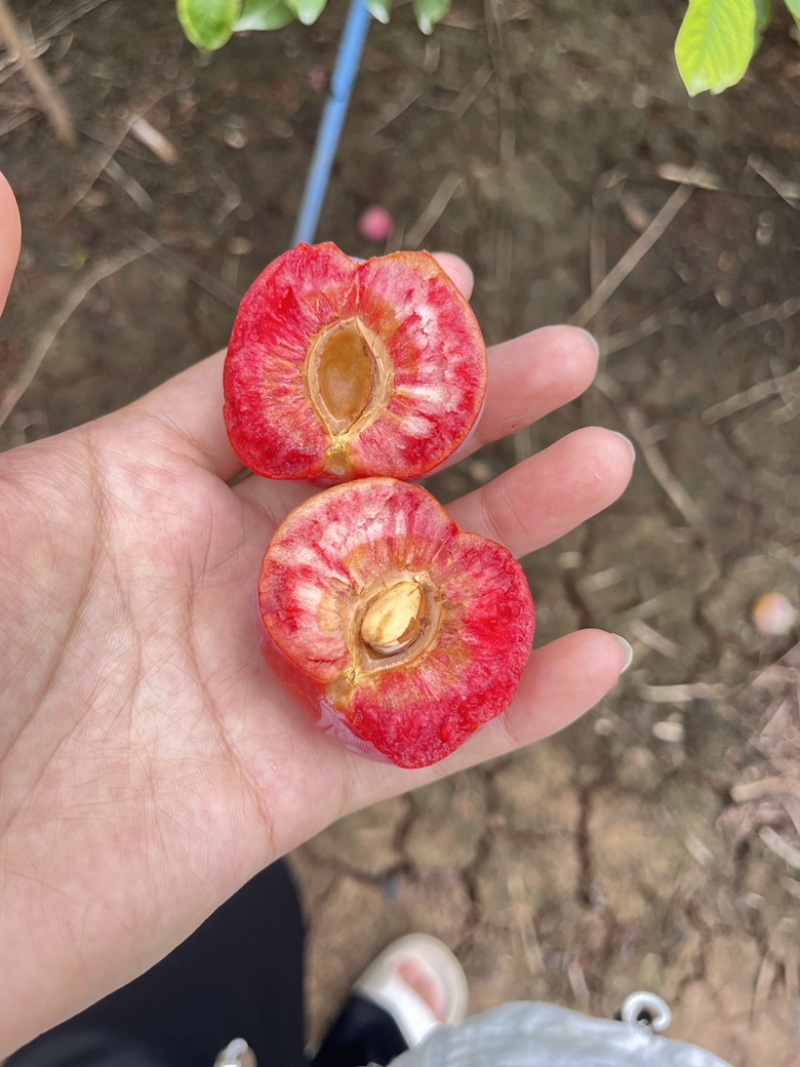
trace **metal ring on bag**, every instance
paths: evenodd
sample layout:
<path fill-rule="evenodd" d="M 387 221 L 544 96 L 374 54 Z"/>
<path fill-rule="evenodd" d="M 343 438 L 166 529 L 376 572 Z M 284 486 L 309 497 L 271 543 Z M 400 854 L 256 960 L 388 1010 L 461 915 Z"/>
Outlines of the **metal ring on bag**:
<path fill-rule="evenodd" d="M 671 1013 L 668 1005 L 663 999 L 652 993 L 645 991 L 637 991 L 630 994 L 624 1001 L 620 1010 L 620 1016 L 622 1020 L 632 1026 L 654 1031 L 660 1033 L 666 1030 L 671 1024 Z"/>

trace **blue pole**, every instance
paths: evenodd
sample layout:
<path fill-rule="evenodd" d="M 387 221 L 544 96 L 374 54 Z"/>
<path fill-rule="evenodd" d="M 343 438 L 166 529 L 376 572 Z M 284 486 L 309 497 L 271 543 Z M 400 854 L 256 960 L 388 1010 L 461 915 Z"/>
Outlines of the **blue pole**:
<path fill-rule="evenodd" d="M 352 0 L 339 48 L 333 74 L 330 94 L 325 106 L 298 218 L 292 240 L 292 246 L 302 242 L 311 243 L 314 239 L 332 167 L 370 24 L 371 16 L 363 0 Z"/>

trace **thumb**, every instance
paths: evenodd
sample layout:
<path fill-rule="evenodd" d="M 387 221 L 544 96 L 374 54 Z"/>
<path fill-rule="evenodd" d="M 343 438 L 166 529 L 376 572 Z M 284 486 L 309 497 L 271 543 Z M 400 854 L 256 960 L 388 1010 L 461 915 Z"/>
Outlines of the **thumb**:
<path fill-rule="evenodd" d="M 21 226 L 19 213 L 14 195 L 4 176 L 0 172 L 0 314 L 4 308 L 19 255 L 21 240 Z"/>

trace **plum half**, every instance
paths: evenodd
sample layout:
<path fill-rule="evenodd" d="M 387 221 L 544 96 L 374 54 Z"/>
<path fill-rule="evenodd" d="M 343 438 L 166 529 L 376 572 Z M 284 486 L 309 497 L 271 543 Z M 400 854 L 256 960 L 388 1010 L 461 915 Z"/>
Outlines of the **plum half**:
<path fill-rule="evenodd" d="M 532 597 L 522 568 L 506 549 L 480 536 L 460 530 L 432 495 L 420 487 L 384 477 L 349 482 L 323 491 L 293 511 L 276 532 L 263 560 L 259 583 L 259 609 L 265 630 L 264 653 L 283 681 L 300 694 L 314 722 L 341 743 L 365 755 L 409 768 L 431 765 L 449 755 L 485 723 L 500 714 L 512 701 L 531 649 L 535 617 Z"/>
<path fill-rule="evenodd" d="M 476 318 L 454 284 L 427 252 L 400 252 L 362 262 L 353 261 L 330 242 L 313 246 L 302 244 L 279 257 L 257 279 L 243 298 L 235 322 L 224 368 L 225 420 L 232 446 L 245 465 L 266 478 L 310 481 L 323 486 L 370 475 L 417 480 L 443 464 L 469 436 L 481 411 L 486 390 L 487 368 L 485 345 Z"/>

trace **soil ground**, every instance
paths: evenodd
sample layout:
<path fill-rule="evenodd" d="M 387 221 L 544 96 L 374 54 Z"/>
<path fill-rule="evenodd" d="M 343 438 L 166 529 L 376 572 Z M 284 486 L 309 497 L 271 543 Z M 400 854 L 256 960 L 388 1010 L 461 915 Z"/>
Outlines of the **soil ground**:
<path fill-rule="evenodd" d="M 798 605 L 800 557 L 800 299 L 797 287 L 800 60 L 787 18 L 777 17 L 744 83 L 721 96 L 688 100 L 673 67 L 672 46 L 684 5 L 676 0 L 610 0 L 599 8 L 572 0 L 459 0 L 429 40 L 416 31 L 408 4 L 371 32 L 319 232 L 357 256 L 380 252 L 357 237 L 356 217 L 371 201 L 387 205 L 399 224 L 391 246 L 445 248 L 465 255 L 476 271 L 475 311 L 491 341 L 559 320 L 590 326 L 603 343 L 602 375 L 585 398 L 436 482 L 445 498 L 493 477 L 512 462 L 582 424 L 601 423 L 632 435 L 640 452 L 633 484 L 619 505 L 525 563 L 539 608 L 538 642 L 587 623 L 616 630 L 634 643 L 635 664 L 604 704 L 551 742 L 342 821 L 293 856 L 310 920 L 308 1000 L 312 1035 L 318 1035 L 354 977 L 391 937 L 412 929 L 431 930 L 453 946 L 469 974 L 473 1011 L 510 999 L 539 998 L 610 1016 L 634 988 L 665 996 L 675 1013 L 670 1035 L 702 1044 L 739 1067 L 800 1064 L 800 633 L 765 638 L 753 627 L 750 606 L 759 594 L 779 590 Z M 344 7 L 334 0 L 316 27 L 238 38 L 209 61 L 198 56 L 181 35 L 170 5 L 116 0 L 15 3 L 22 26 L 30 25 L 81 131 L 78 151 L 59 148 L 15 66 L 0 52 L 0 164 L 20 194 L 26 245 L 0 352 L 0 389 L 21 392 L 1 432 L 3 448 L 53 433 L 117 407 L 226 342 L 238 298 L 257 272 L 289 243 L 341 27 Z M 654 219 L 689 173 L 689 194 L 650 248 Z M 137 115 L 166 136 L 173 151 L 154 152 L 129 131 Z M 44 352 L 45 334 L 70 299 L 78 305 Z M 622 282 L 614 290 L 600 282 L 626 252 Z M 83 294 L 83 283 L 110 270 Z"/>

